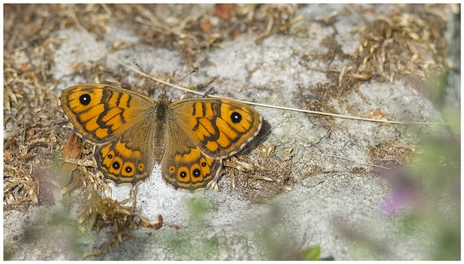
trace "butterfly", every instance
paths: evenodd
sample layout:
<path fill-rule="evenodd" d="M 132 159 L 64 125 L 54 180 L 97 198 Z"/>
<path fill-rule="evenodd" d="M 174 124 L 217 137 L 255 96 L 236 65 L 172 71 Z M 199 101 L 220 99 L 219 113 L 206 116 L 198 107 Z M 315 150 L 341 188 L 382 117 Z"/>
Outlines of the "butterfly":
<path fill-rule="evenodd" d="M 69 87 L 62 92 L 60 98 L 61 106 L 78 134 L 86 141 L 95 145 L 94 156 L 97 168 L 106 178 L 118 183 L 136 183 L 147 178 L 156 163 L 161 164 L 161 173 L 164 182 L 175 189 L 193 191 L 203 188 L 216 188 L 223 159 L 235 154 L 244 148 L 246 144 L 256 137 L 262 126 L 262 118 L 256 110 L 249 106 L 229 99 L 205 98 L 194 98 L 170 102 L 164 92 L 155 101 L 141 94 L 106 84 L 80 84 Z"/>

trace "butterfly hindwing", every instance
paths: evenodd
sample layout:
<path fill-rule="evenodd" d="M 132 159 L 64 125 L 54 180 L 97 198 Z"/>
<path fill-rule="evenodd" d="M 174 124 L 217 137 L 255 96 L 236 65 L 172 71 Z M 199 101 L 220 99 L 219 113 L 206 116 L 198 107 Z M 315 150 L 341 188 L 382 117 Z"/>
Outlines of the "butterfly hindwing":
<path fill-rule="evenodd" d="M 168 125 L 168 132 L 170 136 L 166 140 L 166 148 L 161 165 L 163 180 L 176 189 L 178 188 L 193 191 L 200 188 L 204 188 L 210 185 L 215 185 L 222 165 L 222 159 L 214 159 L 205 155 L 179 126 L 177 123 L 173 122 Z"/>

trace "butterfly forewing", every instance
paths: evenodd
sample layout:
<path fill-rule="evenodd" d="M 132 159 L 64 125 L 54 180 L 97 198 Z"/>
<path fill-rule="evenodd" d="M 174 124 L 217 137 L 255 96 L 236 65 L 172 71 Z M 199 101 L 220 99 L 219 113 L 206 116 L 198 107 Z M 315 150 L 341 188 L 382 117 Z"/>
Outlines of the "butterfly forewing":
<path fill-rule="evenodd" d="M 95 143 L 102 143 L 112 140 L 122 134 L 134 124 L 138 122 L 143 122 L 150 119 L 150 115 L 153 115 L 155 107 L 155 102 L 147 97 L 137 93 L 107 85 L 101 84 L 85 84 L 72 86 L 63 91 L 60 98 L 62 107 L 67 114 L 77 131 L 83 138 Z"/>
<path fill-rule="evenodd" d="M 260 115 L 252 108 L 246 105 L 228 99 L 198 98 L 174 102 L 172 106 L 176 119 L 180 126 L 202 151 L 207 155 L 214 158 L 223 158 L 228 157 L 240 151 L 248 142 L 254 138 L 261 128 L 262 120 Z"/>

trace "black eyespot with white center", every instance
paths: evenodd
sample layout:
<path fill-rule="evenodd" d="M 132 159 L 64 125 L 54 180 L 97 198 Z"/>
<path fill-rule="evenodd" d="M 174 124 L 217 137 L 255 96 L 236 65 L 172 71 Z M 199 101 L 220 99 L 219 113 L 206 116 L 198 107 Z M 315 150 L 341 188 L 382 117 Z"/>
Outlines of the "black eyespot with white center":
<path fill-rule="evenodd" d="M 237 112 L 233 112 L 230 117 L 232 122 L 234 123 L 238 123 L 242 120 L 242 116 L 241 114 Z"/>
<path fill-rule="evenodd" d="M 120 168 L 120 163 L 116 161 L 117 162 L 113 162 L 112 167 L 114 167 L 112 168 L 116 170 Z"/>
<path fill-rule="evenodd" d="M 91 98 L 90 94 L 84 94 L 80 96 L 79 99 L 79 100 L 81 104 L 86 106 L 87 105 L 91 102 Z"/>
<path fill-rule="evenodd" d="M 200 169 L 194 169 L 193 172 L 193 176 L 196 177 L 200 177 L 201 176 L 201 172 Z"/>
<path fill-rule="evenodd" d="M 181 178 L 186 178 L 187 177 L 187 173 L 185 172 L 180 172 L 180 174 L 179 174 Z"/>

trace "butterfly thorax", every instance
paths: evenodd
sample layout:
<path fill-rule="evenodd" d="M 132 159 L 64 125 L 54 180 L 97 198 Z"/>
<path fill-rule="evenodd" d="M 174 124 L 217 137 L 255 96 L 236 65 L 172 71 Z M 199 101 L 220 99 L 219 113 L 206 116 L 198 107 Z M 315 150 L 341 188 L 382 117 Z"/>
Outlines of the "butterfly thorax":
<path fill-rule="evenodd" d="M 166 114 L 169 107 L 169 102 L 165 94 L 161 94 L 158 98 L 157 102 L 156 113 L 156 119 L 158 122 L 159 123 L 164 123 L 166 120 Z"/>

